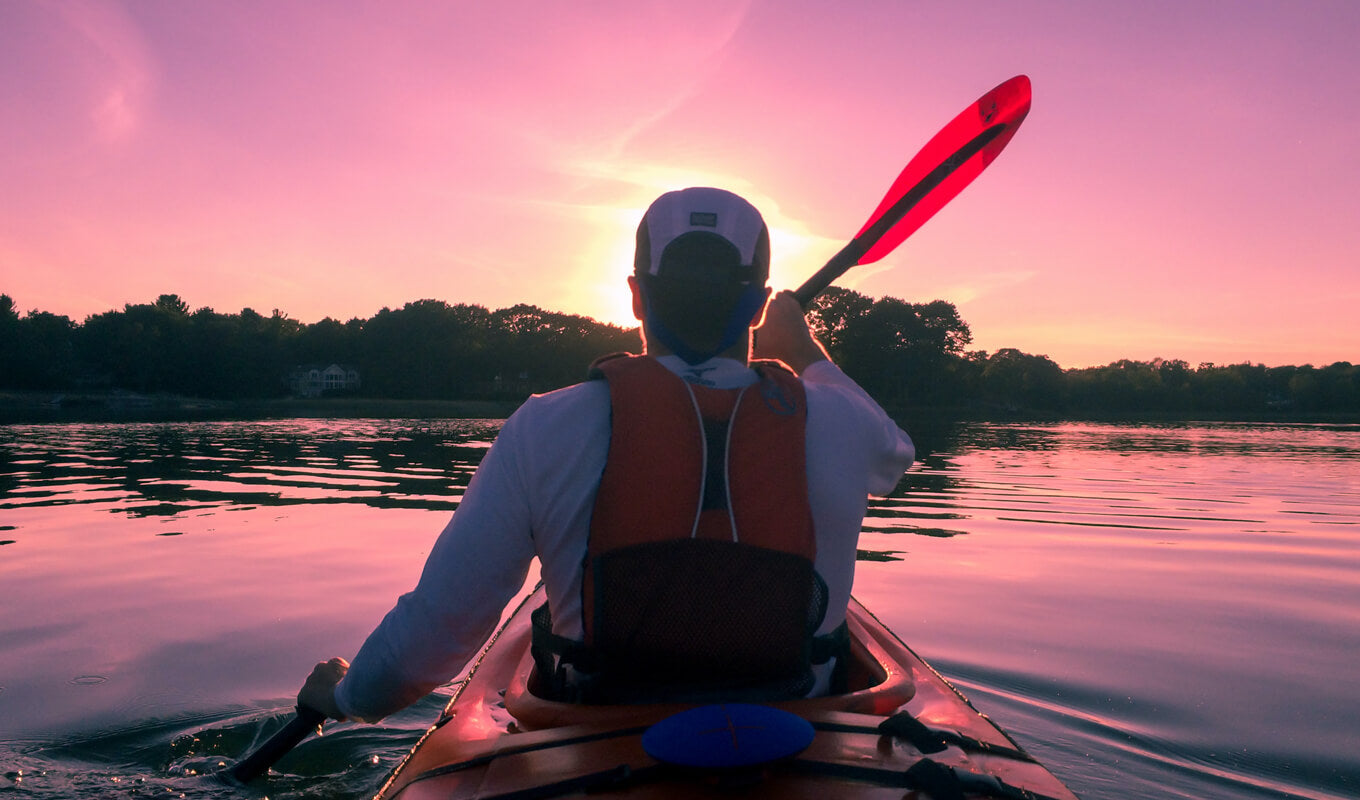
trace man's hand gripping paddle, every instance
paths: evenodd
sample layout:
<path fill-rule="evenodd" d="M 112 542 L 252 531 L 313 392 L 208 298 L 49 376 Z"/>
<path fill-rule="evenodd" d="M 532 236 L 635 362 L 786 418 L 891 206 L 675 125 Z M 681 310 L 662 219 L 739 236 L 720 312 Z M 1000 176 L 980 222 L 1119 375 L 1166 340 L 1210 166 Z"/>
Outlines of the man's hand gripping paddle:
<path fill-rule="evenodd" d="M 1010 140 L 1030 110 L 1031 86 L 1028 77 L 1021 75 L 1010 79 L 988 92 L 967 108 L 933 137 L 903 170 L 859 233 L 823 267 L 794 292 L 804 309 L 834 281 L 852 267 L 877 261 L 892 251 L 965 187 L 995 159 Z"/>

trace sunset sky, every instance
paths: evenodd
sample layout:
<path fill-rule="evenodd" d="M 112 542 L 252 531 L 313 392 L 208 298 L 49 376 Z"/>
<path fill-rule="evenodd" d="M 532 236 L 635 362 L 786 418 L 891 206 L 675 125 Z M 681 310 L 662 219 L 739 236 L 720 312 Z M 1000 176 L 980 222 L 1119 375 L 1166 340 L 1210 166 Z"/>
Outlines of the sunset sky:
<path fill-rule="evenodd" d="M 850 272 L 839 284 L 871 295 L 954 302 L 983 350 L 1013 347 L 1077 368 L 1126 358 L 1314 365 L 1360 360 L 1360 1 L 1142 0 L 1131 2 L 762 0 L 662 2 L 392 2 L 221 0 L 110 2 L 0 0 L 0 289 L 26 310 L 85 316 L 177 292 L 192 308 L 279 310 L 302 322 L 360 317 L 426 297 L 502 308 L 520 302 L 630 325 L 625 282 L 637 219 L 657 193 L 693 184 L 729 187 L 758 205 L 773 230 L 773 286 L 794 288 L 854 235 L 908 159 L 944 124 L 985 91 L 1020 72 L 1033 79 L 1033 111 L 1006 151 L 979 179 L 882 263 Z"/>

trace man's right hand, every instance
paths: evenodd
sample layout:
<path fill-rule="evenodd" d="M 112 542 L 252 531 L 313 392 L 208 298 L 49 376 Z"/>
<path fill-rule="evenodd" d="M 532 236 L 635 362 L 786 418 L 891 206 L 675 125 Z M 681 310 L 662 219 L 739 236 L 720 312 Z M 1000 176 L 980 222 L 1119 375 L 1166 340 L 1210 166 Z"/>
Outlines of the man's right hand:
<path fill-rule="evenodd" d="M 800 375 L 812 363 L 830 359 L 825 351 L 809 330 L 804 311 L 792 291 L 785 290 L 775 295 L 767 305 L 763 322 L 755 331 L 755 345 L 752 356 L 761 359 L 778 359 Z"/>

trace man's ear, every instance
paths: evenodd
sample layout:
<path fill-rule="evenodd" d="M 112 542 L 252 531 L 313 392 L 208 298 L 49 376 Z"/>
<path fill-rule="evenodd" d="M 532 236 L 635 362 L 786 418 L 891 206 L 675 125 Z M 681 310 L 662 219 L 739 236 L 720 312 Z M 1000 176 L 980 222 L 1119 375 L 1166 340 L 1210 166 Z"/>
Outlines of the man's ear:
<path fill-rule="evenodd" d="M 639 321 L 645 321 L 646 309 L 646 302 L 641 285 L 636 275 L 630 275 L 627 279 L 632 295 L 632 308 L 635 318 Z"/>
<path fill-rule="evenodd" d="M 763 323 L 765 310 L 768 306 L 769 301 L 773 290 L 768 286 L 764 288 L 764 297 L 760 309 L 754 316 L 748 326 L 752 328 L 758 327 Z"/>

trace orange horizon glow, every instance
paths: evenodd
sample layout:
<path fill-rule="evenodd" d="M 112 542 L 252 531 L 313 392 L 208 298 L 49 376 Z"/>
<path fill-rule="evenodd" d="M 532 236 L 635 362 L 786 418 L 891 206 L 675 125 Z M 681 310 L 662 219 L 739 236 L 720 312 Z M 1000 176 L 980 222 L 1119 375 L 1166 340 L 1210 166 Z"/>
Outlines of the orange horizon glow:
<path fill-rule="evenodd" d="M 0 287 L 20 308 L 83 318 L 169 293 L 224 313 L 278 310 L 303 322 L 364 317 L 423 298 L 501 308 L 521 302 L 631 327 L 627 285 L 634 229 L 645 206 L 662 191 L 693 185 L 722 185 L 760 207 L 772 230 L 772 287 L 793 289 L 853 236 L 908 159 L 962 108 L 1005 78 L 1024 72 L 1034 81 L 1034 110 L 1004 154 L 970 187 L 882 262 L 853 270 L 837 283 L 875 297 L 952 301 L 975 335 L 971 349 L 1015 348 L 1079 368 L 1122 359 L 1281 365 L 1360 361 L 1360 328 L 1351 321 L 1360 293 L 1359 156 L 1353 146 L 1360 110 L 1346 100 L 1360 95 L 1360 5 L 1323 3 L 1163 4 L 1110 9 L 1041 2 L 1012 8 L 959 8 L 955 4 L 817 1 L 665 4 L 607 3 L 588 13 L 550 3 L 317 5 L 289 0 L 247 12 L 223 0 L 180 4 L 86 1 L 0 5 Z"/>

